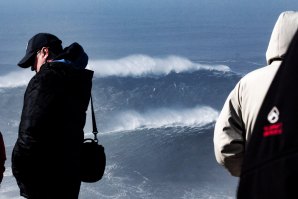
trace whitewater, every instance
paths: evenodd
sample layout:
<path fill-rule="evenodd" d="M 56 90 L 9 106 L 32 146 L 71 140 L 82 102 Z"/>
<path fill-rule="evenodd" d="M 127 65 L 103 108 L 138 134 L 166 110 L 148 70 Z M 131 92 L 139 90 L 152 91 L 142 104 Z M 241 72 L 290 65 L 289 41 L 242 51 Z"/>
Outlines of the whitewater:
<path fill-rule="evenodd" d="M 112 60 L 90 60 L 88 66 L 94 73 L 92 93 L 94 97 L 95 112 L 99 130 L 99 140 L 105 146 L 107 157 L 107 167 L 104 178 L 99 182 L 92 184 L 82 184 L 80 198 L 161 198 L 233 198 L 234 191 L 229 188 L 236 182 L 230 179 L 230 185 L 220 184 L 227 176 L 217 164 L 213 155 L 212 138 L 214 124 L 218 116 L 222 104 L 217 101 L 223 101 L 231 88 L 240 77 L 240 75 L 231 71 L 227 65 L 210 65 L 192 61 L 184 57 L 172 55 L 163 57 L 154 57 L 147 55 L 138 54 Z M 0 107 L 4 114 L 0 115 L 0 121 L 5 140 L 8 159 L 6 163 L 5 177 L 0 190 L 0 198 L 19 198 L 17 186 L 11 172 L 10 161 L 12 148 L 16 139 L 19 119 L 21 111 L 23 94 L 30 79 L 34 74 L 32 71 L 19 69 L 0 76 L 0 91 L 2 98 L 0 102 Z M 90 107 L 87 112 L 87 119 L 85 129 L 85 137 L 92 137 L 91 130 Z"/>
<path fill-rule="evenodd" d="M 230 67 L 223 65 L 216 65 L 212 66 L 204 64 L 195 63 L 188 59 L 184 57 L 172 55 L 163 58 L 153 57 L 147 55 L 139 54 L 135 54 L 126 57 L 115 60 L 89 60 L 87 68 L 93 70 L 95 73 L 95 77 L 118 76 L 135 76 L 158 75 L 166 75 L 171 72 L 175 72 L 179 73 L 189 71 L 187 72 L 195 71 L 203 69 L 210 70 L 216 70 L 226 72 L 230 71 Z M 27 84 L 34 74 L 32 71 L 19 69 L 18 71 L 13 71 L 6 74 L 0 75 L 0 88 L 13 87 L 23 86 L 27 85 Z"/>

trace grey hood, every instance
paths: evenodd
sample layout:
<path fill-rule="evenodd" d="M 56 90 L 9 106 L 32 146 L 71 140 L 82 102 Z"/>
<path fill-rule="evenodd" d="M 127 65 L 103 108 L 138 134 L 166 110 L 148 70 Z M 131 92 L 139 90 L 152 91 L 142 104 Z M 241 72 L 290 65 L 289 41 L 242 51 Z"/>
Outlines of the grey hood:
<path fill-rule="evenodd" d="M 276 23 L 272 32 L 270 40 L 266 54 L 266 59 L 268 64 L 270 64 L 273 60 L 277 59 L 281 60 L 285 54 L 298 28 L 298 12 L 291 11 L 288 11 L 281 13 Z"/>

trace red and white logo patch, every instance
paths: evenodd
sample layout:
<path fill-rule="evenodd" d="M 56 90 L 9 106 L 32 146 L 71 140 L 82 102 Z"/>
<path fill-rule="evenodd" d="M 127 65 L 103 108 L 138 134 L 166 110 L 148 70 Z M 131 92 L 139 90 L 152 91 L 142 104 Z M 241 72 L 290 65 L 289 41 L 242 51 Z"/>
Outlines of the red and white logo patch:
<path fill-rule="evenodd" d="M 263 132 L 263 136 L 266 137 L 271 136 L 278 135 L 282 134 L 283 130 L 282 128 L 283 126 L 281 122 L 277 123 L 276 123 L 279 119 L 279 111 L 276 106 L 274 106 L 269 113 L 267 117 L 268 121 L 272 124 L 265 126 L 264 125 Z"/>

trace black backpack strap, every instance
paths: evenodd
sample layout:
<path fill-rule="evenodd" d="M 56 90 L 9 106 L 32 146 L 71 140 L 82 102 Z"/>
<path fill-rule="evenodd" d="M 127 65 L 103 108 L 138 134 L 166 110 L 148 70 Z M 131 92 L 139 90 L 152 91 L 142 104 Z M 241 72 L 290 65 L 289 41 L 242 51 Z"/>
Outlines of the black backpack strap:
<path fill-rule="evenodd" d="M 91 100 L 91 105 L 92 119 L 92 123 L 93 129 L 92 133 L 94 134 L 94 139 L 97 143 L 98 141 L 97 135 L 98 133 L 96 122 L 95 114 L 93 104 L 92 94 L 90 98 Z"/>
<path fill-rule="evenodd" d="M 294 37 L 287 51 L 286 55 L 271 84 L 261 107 L 249 142 L 246 149 L 242 169 L 237 196 L 238 199 L 256 199 L 260 198 L 264 199 L 271 198 L 269 199 L 281 198 L 285 199 L 290 198 L 296 195 L 298 172 L 298 94 L 298 31 Z"/>

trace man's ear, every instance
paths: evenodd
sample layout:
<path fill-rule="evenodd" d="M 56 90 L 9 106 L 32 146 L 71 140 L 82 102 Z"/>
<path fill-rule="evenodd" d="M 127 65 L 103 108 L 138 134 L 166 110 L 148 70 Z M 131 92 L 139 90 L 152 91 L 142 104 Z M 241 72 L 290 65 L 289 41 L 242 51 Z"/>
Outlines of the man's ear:
<path fill-rule="evenodd" d="M 48 57 L 49 53 L 49 49 L 47 47 L 43 47 L 41 50 L 44 57 Z"/>

